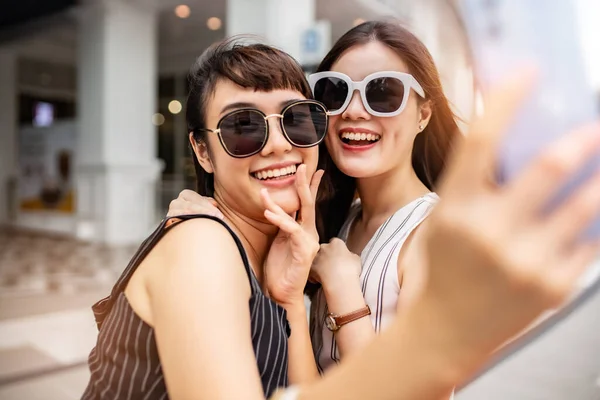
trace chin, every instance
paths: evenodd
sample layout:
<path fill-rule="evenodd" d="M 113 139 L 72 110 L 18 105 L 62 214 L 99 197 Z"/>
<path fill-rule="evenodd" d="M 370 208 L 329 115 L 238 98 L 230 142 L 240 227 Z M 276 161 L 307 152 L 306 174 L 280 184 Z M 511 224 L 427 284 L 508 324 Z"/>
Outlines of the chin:
<path fill-rule="evenodd" d="M 375 162 L 369 162 L 366 160 L 350 160 L 346 159 L 341 162 L 336 162 L 337 167 L 343 173 L 353 178 L 367 178 L 378 175 L 377 170 L 374 166 Z"/>
<path fill-rule="evenodd" d="M 272 199 L 277 205 L 283 209 L 286 214 L 291 214 L 299 210 L 300 206 L 300 202 L 296 191 L 294 186 L 293 190 L 286 190 L 282 192 L 278 191 L 270 191 L 270 195 Z"/>

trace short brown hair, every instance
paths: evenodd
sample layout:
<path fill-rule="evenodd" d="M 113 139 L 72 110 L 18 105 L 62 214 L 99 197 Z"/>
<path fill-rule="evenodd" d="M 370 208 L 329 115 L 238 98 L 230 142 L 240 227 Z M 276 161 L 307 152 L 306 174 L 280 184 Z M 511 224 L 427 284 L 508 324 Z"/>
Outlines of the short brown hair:
<path fill-rule="evenodd" d="M 257 43 L 247 44 L 242 41 L 249 38 L 238 36 L 218 42 L 209 47 L 196 61 L 188 73 L 189 91 L 186 106 L 186 116 L 188 132 L 194 132 L 194 138 L 199 141 L 204 141 L 206 133 L 198 130 L 206 128 L 205 116 L 207 100 L 211 97 L 215 90 L 217 82 L 221 79 L 227 79 L 244 88 L 251 88 L 258 91 L 268 91 L 280 89 L 289 89 L 298 91 L 307 98 L 311 98 L 311 91 L 301 67 L 289 54 L 268 45 Z M 194 154 L 193 158 L 196 174 L 197 190 L 201 195 L 213 197 L 214 193 L 214 176 L 203 171 Z"/>

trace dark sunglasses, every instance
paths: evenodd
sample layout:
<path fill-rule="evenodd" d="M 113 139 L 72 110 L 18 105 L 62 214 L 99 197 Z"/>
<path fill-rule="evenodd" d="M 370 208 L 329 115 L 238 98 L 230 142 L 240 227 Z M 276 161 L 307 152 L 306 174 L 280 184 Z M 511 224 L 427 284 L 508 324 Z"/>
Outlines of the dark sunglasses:
<path fill-rule="evenodd" d="M 323 103 L 327 108 L 330 115 L 338 115 L 345 111 L 351 101 L 354 91 L 359 91 L 363 105 L 369 114 L 379 117 L 391 117 L 400 114 L 406 106 L 411 88 L 424 99 L 425 94 L 421 86 L 411 74 L 393 71 L 382 71 L 371 74 L 362 81 L 356 82 L 346 75 L 338 72 L 330 71 L 325 71 L 310 75 L 308 80 L 315 99 Z"/>
<path fill-rule="evenodd" d="M 262 150 L 268 141 L 269 131 L 268 118 L 275 117 L 279 118 L 281 129 L 287 141 L 295 147 L 306 148 L 319 144 L 325 137 L 328 126 L 328 113 L 324 105 L 319 102 L 311 100 L 298 100 L 284 107 L 280 114 L 267 115 L 258 109 L 252 108 L 245 108 L 233 111 L 223 116 L 219 121 L 216 129 L 198 129 L 193 132 L 208 132 L 217 133 L 223 147 L 230 156 L 238 158 L 248 157 L 258 153 Z"/>

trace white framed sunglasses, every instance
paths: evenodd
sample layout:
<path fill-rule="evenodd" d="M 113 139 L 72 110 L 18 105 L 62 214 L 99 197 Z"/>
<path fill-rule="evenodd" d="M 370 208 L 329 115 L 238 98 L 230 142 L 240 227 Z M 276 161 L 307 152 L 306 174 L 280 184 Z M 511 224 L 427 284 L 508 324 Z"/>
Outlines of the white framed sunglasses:
<path fill-rule="evenodd" d="M 371 115 L 379 117 L 392 117 L 401 113 L 406 107 L 411 89 L 423 98 L 425 98 L 424 90 L 411 74 L 393 71 L 381 71 L 369 75 L 359 82 L 353 80 L 348 76 L 342 73 L 330 71 L 325 71 L 309 75 L 309 83 L 315 99 L 326 106 L 330 115 L 339 115 L 347 108 L 352 98 L 354 91 L 359 90 L 362 102 L 365 108 Z"/>

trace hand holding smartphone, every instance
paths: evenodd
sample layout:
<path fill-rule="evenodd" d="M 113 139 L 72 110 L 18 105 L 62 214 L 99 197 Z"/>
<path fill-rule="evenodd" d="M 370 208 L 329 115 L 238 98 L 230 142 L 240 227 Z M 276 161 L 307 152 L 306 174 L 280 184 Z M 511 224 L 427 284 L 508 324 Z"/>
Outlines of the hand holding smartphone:
<path fill-rule="evenodd" d="M 579 36 L 576 0 L 455 0 L 456 5 L 465 28 L 472 54 L 478 86 L 484 91 L 513 71 L 528 64 L 534 64 L 538 71 L 538 79 L 530 97 L 518 114 L 512 126 L 508 129 L 499 153 L 498 178 L 500 183 L 509 182 L 546 146 L 579 127 L 597 121 L 600 116 L 600 94 L 594 91 L 586 72 L 581 40 Z M 580 283 L 580 288 L 563 307 L 547 315 L 536 325 L 509 344 L 495 361 L 477 376 L 480 376 L 537 339 L 566 318 L 600 288 L 600 260 L 589 268 Z M 600 154 L 596 154 L 562 189 L 548 206 L 550 210 L 574 192 L 581 183 L 600 170 Z M 592 222 L 582 240 L 600 240 L 600 218 Z"/>
<path fill-rule="evenodd" d="M 534 64 L 540 73 L 533 93 L 508 132 L 499 155 L 498 179 L 502 182 L 507 181 L 522 169 L 541 149 L 561 136 L 585 124 L 597 120 L 599 116 L 598 94 L 594 93 L 586 73 L 578 25 L 575 0 L 458 0 L 459 10 L 465 26 L 473 56 L 478 83 L 484 91 L 512 71 L 527 64 Z M 600 167 L 599 153 L 583 170 L 566 185 L 555 201 L 560 202 L 584 180 Z M 592 224 L 587 234 L 588 238 L 600 238 L 600 218 Z"/>

